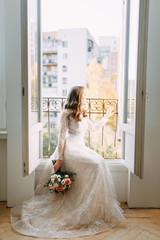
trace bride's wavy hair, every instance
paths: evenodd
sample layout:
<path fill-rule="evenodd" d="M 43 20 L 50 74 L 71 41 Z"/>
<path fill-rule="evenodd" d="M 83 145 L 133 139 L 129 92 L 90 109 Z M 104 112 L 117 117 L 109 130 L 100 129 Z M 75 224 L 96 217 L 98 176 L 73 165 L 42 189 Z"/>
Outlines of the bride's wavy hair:
<path fill-rule="evenodd" d="M 84 87 L 82 86 L 76 86 L 72 88 L 69 93 L 67 99 L 67 101 L 64 108 L 67 109 L 72 109 L 73 111 L 70 115 L 75 118 L 77 122 L 81 120 L 80 116 L 82 113 L 83 117 L 87 117 L 86 111 L 87 110 L 83 109 L 83 102 L 82 100 L 84 91 Z"/>

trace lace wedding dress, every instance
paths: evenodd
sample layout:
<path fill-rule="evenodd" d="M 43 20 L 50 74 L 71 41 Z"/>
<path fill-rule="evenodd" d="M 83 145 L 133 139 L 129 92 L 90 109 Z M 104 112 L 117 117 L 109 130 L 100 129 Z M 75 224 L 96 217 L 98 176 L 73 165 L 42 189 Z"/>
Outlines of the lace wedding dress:
<path fill-rule="evenodd" d="M 106 123 L 108 119 L 105 115 L 98 123 L 94 123 L 87 117 L 81 116 L 82 122 L 77 122 L 73 117 L 68 118 L 69 114 L 72 110 L 66 109 L 61 112 L 58 144 L 55 151 L 49 159 L 43 171 L 38 185 L 35 190 L 35 195 L 29 200 L 23 202 L 22 206 L 15 207 L 11 209 L 11 223 L 13 228 L 17 231 L 26 235 L 53 238 L 73 238 L 88 235 L 93 235 L 97 233 L 111 229 L 120 222 L 124 220 L 123 212 L 117 199 L 113 182 L 112 177 L 106 162 L 100 155 L 91 149 L 85 146 L 84 141 L 84 137 L 86 130 L 96 131 Z M 63 194 L 50 193 L 48 188 L 44 187 L 44 185 L 50 177 L 53 167 L 51 160 L 58 159 L 58 158 L 62 159 L 62 166 L 61 170 L 68 170 L 76 173 L 75 180 L 72 184 L 71 188 L 63 195 Z"/>

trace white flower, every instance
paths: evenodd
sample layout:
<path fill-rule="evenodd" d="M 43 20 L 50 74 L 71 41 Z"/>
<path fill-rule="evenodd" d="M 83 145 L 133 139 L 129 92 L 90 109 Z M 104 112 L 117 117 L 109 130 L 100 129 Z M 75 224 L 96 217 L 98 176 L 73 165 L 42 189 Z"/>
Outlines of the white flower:
<path fill-rule="evenodd" d="M 56 178 L 51 178 L 51 182 L 54 183 L 55 179 Z"/>
<path fill-rule="evenodd" d="M 53 184 L 49 183 L 49 187 L 52 187 L 52 185 Z"/>
<path fill-rule="evenodd" d="M 65 178 L 68 178 L 69 176 L 70 175 L 65 175 Z"/>
<path fill-rule="evenodd" d="M 65 180 L 63 179 L 61 182 L 62 186 L 63 185 L 65 184 Z"/>
<path fill-rule="evenodd" d="M 61 178 L 61 175 L 57 175 L 58 178 Z"/>
<path fill-rule="evenodd" d="M 59 183 L 61 180 L 59 177 L 58 179 Z"/>
<path fill-rule="evenodd" d="M 57 174 L 55 174 L 50 177 L 55 179 L 56 177 L 57 179 Z"/>

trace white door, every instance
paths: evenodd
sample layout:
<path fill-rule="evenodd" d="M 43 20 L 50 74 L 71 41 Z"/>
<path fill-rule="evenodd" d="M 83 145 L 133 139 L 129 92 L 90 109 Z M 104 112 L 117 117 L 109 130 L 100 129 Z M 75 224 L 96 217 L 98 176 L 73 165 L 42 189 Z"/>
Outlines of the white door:
<path fill-rule="evenodd" d="M 141 178 L 143 177 L 143 158 L 144 146 L 145 108 L 145 100 L 146 92 L 145 94 L 146 82 L 146 69 L 147 49 L 148 27 L 148 16 L 149 0 L 126 0 L 126 28 L 125 51 L 124 80 L 124 97 L 123 101 L 124 111 L 122 130 L 122 156 L 123 162 L 127 167 L 130 171 Z"/>
<path fill-rule="evenodd" d="M 42 136 L 43 138 L 42 129 L 42 92 L 41 69 L 41 42 L 42 38 L 41 29 L 41 12 L 40 14 L 41 6 L 41 0 L 21 0 L 21 8 L 22 40 L 22 148 L 23 170 L 23 176 L 29 175 L 39 164 L 41 160 L 42 156 Z"/>

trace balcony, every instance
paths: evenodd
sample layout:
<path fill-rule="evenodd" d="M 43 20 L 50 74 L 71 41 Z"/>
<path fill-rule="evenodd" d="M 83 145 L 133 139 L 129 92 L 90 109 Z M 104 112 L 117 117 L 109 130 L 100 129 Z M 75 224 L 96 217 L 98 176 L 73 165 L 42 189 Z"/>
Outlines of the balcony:
<path fill-rule="evenodd" d="M 45 71 L 44 69 L 43 74 L 45 76 L 52 77 L 56 77 L 57 75 L 57 70 L 51 71 Z"/>
<path fill-rule="evenodd" d="M 43 54 L 54 53 L 52 54 L 57 54 L 57 47 L 53 47 L 47 46 L 48 47 L 43 47 Z"/>
<path fill-rule="evenodd" d="M 57 59 L 56 58 L 54 59 L 43 59 L 43 65 L 45 66 L 52 65 L 50 66 L 54 65 L 52 66 L 57 66 Z"/>
<path fill-rule="evenodd" d="M 97 121 L 101 119 L 105 114 L 107 110 L 110 106 L 114 107 L 115 114 L 111 117 L 109 119 L 106 125 L 99 130 L 94 133 L 88 130 L 86 131 L 85 142 L 86 145 L 98 153 L 102 156 L 107 159 L 119 159 L 121 156 L 121 139 L 118 139 L 117 135 L 118 119 L 118 99 L 105 99 L 91 98 L 87 98 L 85 108 L 89 117 L 93 121 Z M 50 157 L 54 151 L 57 145 L 58 141 L 58 125 L 60 113 L 62 111 L 66 98 L 58 97 L 49 97 L 51 98 L 44 97 L 43 100 L 43 157 L 46 158 Z"/>

